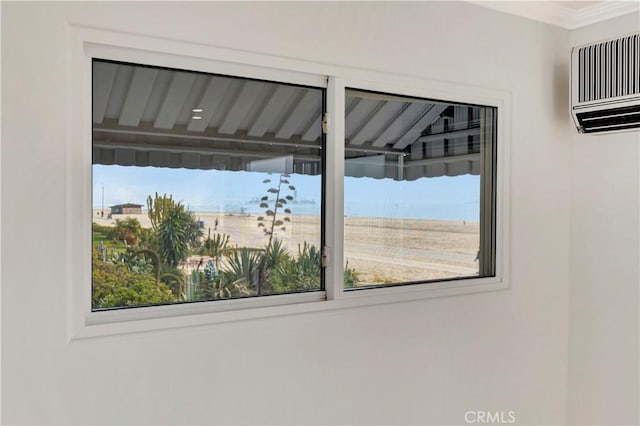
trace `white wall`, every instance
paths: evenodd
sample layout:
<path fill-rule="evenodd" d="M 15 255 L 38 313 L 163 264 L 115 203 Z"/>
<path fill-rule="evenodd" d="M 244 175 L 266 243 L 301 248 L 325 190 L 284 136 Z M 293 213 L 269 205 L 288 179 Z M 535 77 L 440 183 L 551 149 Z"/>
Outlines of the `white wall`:
<path fill-rule="evenodd" d="M 571 152 L 571 252 L 569 383 L 569 421 L 573 424 L 640 424 L 639 364 L 640 318 L 639 302 L 640 292 L 640 134 L 634 133 L 594 136 L 574 134 Z M 579 45 L 619 36 L 636 31 L 640 28 L 640 14 L 631 14 L 570 32 L 571 45 Z"/>
<path fill-rule="evenodd" d="M 518 424 L 557 424 L 566 422 L 570 195 L 569 157 L 572 141 L 567 112 L 568 32 L 464 3 L 347 3 L 251 4 L 239 3 L 47 4 L 2 2 L 2 365 L 2 419 L 5 423 L 66 424 L 203 424 L 220 423 L 463 424 L 466 410 L 515 411 Z M 66 311 L 63 203 L 64 161 L 68 99 L 66 29 L 69 22 L 291 57 L 509 90 L 513 95 L 512 128 L 511 146 L 512 192 L 512 288 L 506 291 L 177 330 L 66 342 L 65 325 Z"/>

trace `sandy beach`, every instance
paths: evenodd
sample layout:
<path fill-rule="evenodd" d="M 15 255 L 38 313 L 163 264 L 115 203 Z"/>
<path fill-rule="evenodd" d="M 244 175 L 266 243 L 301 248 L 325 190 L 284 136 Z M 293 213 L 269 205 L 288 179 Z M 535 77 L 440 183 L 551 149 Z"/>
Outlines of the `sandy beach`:
<path fill-rule="evenodd" d="M 409 219 L 345 217 L 345 259 L 350 267 L 356 269 L 361 284 L 401 282 L 468 276 L 478 273 L 478 264 L 475 260 L 479 245 L 479 226 L 477 222 L 421 220 Z M 232 244 L 241 247 L 264 247 L 267 240 L 258 226 L 257 215 L 242 215 L 225 213 L 195 212 L 196 219 L 204 221 L 205 237 L 209 231 L 230 234 Z M 293 254 L 297 253 L 299 245 L 305 241 L 320 247 L 320 218 L 316 216 L 292 216 L 285 232 L 280 231 L 277 235 Z M 147 214 L 114 215 L 111 219 L 100 217 L 99 210 L 94 210 L 93 221 L 102 225 L 113 226 L 116 220 L 129 216 L 138 219 L 143 227 L 151 227 Z M 217 218 L 217 230 L 215 224 Z"/>

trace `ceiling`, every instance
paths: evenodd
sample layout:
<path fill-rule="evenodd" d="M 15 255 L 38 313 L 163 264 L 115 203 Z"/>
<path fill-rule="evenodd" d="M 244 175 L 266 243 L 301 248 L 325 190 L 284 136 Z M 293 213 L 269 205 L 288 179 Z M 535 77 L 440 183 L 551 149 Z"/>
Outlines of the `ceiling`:
<path fill-rule="evenodd" d="M 640 2 L 636 0 L 626 1 L 489 1 L 471 0 L 471 2 L 481 6 L 542 22 L 568 29 L 574 29 L 606 20 L 626 14 L 640 11 Z"/>
<path fill-rule="evenodd" d="M 567 7 L 577 11 L 583 9 L 594 6 L 598 6 L 603 3 L 607 3 L 604 1 L 552 1 L 548 2 L 558 6 Z"/>

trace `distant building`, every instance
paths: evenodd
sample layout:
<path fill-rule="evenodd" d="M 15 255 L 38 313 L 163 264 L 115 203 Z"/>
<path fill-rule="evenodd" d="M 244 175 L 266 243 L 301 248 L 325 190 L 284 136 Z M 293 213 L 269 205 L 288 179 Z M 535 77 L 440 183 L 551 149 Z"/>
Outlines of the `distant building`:
<path fill-rule="evenodd" d="M 142 214 L 142 205 L 135 204 L 131 203 L 127 203 L 125 204 L 115 205 L 110 207 L 112 215 L 117 214 Z"/>

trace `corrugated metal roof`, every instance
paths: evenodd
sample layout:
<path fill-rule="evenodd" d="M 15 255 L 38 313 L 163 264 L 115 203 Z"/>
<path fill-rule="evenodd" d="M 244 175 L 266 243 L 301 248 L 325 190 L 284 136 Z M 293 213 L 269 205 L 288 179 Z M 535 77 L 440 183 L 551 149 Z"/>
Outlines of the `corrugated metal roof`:
<path fill-rule="evenodd" d="M 95 60 L 93 66 L 93 155 L 95 164 L 109 164 L 202 169 L 249 170 L 252 161 L 282 156 L 293 157 L 293 173 L 316 174 L 320 172 L 321 140 L 322 93 L 320 89 L 184 71 Z M 386 177 L 411 180 L 422 177 L 479 173 L 479 108 L 373 95 L 349 90 L 346 99 L 345 146 L 346 164 L 345 171 L 348 176 Z"/>

